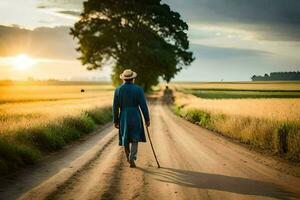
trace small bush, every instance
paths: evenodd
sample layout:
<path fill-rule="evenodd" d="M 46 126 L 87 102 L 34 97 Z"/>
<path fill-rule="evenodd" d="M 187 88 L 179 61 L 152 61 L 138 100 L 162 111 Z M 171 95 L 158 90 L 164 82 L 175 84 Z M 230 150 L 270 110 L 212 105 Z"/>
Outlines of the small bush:
<path fill-rule="evenodd" d="M 1 137 L 0 140 L 0 159 L 1 157 L 3 161 L 6 161 L 7 165 L 12 165 L 8 167 L 16 168 L 19 165 L 23 165 L 23 161 L 19 154 L 17 152 L 17 146 L 13 143 L 12 143 L 8 140 L 5 138 Z"/>
<path fill-rule="evenodd" d="M 61 134 L 62 134 L 64 139 L 66 143 L 68 143 L 73 140 L 79 139 L 83 134 L 77 129 L 75 128 L 77 127 L 70 126 L 66 126 L 60 125 L 62 126 L 58 129 L 56 130 Z"/>
<path fill-rule="evenodd" d="M 68 127 L 74 128 L 80 132 L 83 133 L 88 133 L 92 131 L 96 128 L 96 125 L 92 118 L 88 116 L 88 115 L 84 113 L 84 114 L 78 117 L 68 117 L 63 119 L 62 121 L 62 125 Z"/>
<path fill-rule="evenodd" d="M 96 124 L 103 124 L 109 122 L 112 118 L 112 113 L 110 108 L 107 108 L 103 109 L 96 109 L 90 110 L 85 112 L 87 116 L 91 117 Z"/>
<path fill-rule="evenodd" d="M 27 164 L 33 164 L 39 159 L 41 155 L 39 151 L 35 148 L 30 146 L 22 145 L 10 142 L 10 141 L 4 138 L 0 138 L 0 174 L 3 174 L 16 169 L 21 166 L 23 166 Z"/>
<path fill-rule="evenodd" d="M 16 152 L 20 157 L 24 163 L 25 164 L 32 164 L 36 163 L 36 162 L 41 156 L 41 155 L 40 151 L 33 147 L 27 146 L 28 145 L 24 145 L 20 144 L 22 145 L 16 145 Z"/>
<path fill-rule="evenodd" d="M 45 128 L 44 137 L 45 141 L 42 143 L 44 143 L 44 147 L 41 148 L 45 148 L 49 150 L 57 150 L 62 148 L 66 144 L 63 135 L 63 133 L 58 131 L 58 130 L 62 130 L 55 125 L 50 125 Z"/>
<path fill-rule="evenodd" d="M 209 127 L 210 125 L 211 119 L 211 115 L 209 113 L 202 111 L 194 109 L 192 109 L 187 111 L 185 116 L 188 120 L 193 122 L 205 127 Z"/>
<path fill-rule="evenodd" d="M 176 115 L 181 116 L 182 116 L 182 112 L 180 107 L 175 105 L 173 105 L 172 108 L 172 110 Z"/>
<path fill-rule="evenodd" d="M 60 149 L 65 143 L 61 134 L 61 133 L 55 131 L 58 127 L 54 124 L 48 124 L 48 125 L 37 127 L 32 127 L 32 128 L 21 131 L 19 131 L 17 141 L 18 139 L 19 144 L 30 144 L 34 146 L 38 149 L 44 151 L 50 151 Z"/>

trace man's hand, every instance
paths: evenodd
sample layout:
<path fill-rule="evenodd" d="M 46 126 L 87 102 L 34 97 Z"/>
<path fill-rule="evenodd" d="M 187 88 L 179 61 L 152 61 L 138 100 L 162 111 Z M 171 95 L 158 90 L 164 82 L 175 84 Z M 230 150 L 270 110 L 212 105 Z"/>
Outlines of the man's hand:
<path fill-rule="evenodd" d="M 115 128 L 119 129 L 119 123 L 114 123 Z"/>
<path fill-rule="evenodd" d="M 150 125 L 150 121 L 146 121 L 146 126 L 149 127 Z"/>

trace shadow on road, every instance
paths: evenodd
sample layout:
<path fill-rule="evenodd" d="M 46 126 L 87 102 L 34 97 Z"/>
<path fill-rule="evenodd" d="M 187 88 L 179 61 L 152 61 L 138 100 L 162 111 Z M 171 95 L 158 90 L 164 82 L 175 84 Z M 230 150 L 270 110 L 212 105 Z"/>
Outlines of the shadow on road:
<path fill-rule="evenodd" d="M 236 177 L 214 174 L 183 170 L 170 168 L 150 169 L 145 169 L 138 167 L 138 169 L 148 174 L 156 180 L 163 182 L 171 183 L 186 187 L 196 188 L 203 189 L 207 189 L 230 192 L 239 194 L 252 195 L 271 197 L 281 199 L 300 198 L 300 194 L 295 193 L 287 191 L 283 189 L 278 185 L 274 183 L 260 181 L 246 178 Z"/>

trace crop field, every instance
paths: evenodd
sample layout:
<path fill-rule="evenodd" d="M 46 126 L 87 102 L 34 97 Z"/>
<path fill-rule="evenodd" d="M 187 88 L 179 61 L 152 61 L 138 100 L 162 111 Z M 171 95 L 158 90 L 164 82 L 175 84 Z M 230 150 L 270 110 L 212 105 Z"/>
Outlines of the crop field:
<path fill-rule="evenodd" d="M 299 94 L 300 84 L 295 82 L 288 83 L 257 83 L 218 83 L 178 84 L 170 85 L 176 88 L 175 97 L 175 104 L 174 109 L 177 114 L 193 122 L 222 134 L 239 140 L 245 143 L 253 145 L 263 149 L 268 149 L 275 153 L 283 155 L 292 160 L 300 160 L 299 154 L 300 152 L 300 98 L 296 98 L 286 95 L 294 92 Z M 216 93 L 213 95 L 203 97 L 196 92 L 186 92 L 193 90 L 202 90 L 198 88 L 207 89 Z M 249 91 L 255 93 L 255 91 L 267 91 L 268 95 L 258 97 L 255 95 L 245 98 L 245 94 L 249 94 Z M 233 97 L 223 93 L 229 91 L 237 91 Z M 274 98 L 277 92 L 287 94 L 282 96 Z"/>
<path fill-rule="evenodd" d="M 89 133 L 95 128 L 96 124 L 102 124 L 111 120 L 111 106 L 113 91 L 113 86 L 109 84 L 93 84 L 77 83 L 72 85 L 68 85 L 62 83 L 52 84 L 12 84 L 8 85 L 0 84 L 0 172 L 11 168 L 15 168 L 26 163 L 30 163 L 35 161 L 43 151 L 55 150 L 60 148 L 70 141 L 79 137 L 85 133 Z"/>
<path fill-rule="evenodd" d="M 261 82 L 257 83 L 255 82 L 253 83 L 239 82 L 237 83 L 215 83 L 181 84 L 175 84 L 174 86 L 180 91 L 186 93 L 192 94 L 199 97 L 203 98 L 212 99 L 231 99 L 250 98 L 254 99 L 259 98 L 300 98 L 300 82 L 277 82 L 265 83 Z"/>
<path fill-rule="evenodd" d="M 185 89 L 181 92 L 193 94 L 197 96 L 202 98 L 215 99 L 234 99 L 239 98 L 237 99 L 244 98 L 300 98 L 300 91 L 276 91 L 249 90 L 233 90 L 225 89 L 227 90 L 219 89 L 212 89 L 214 90 L 208 89 Z"/>
<path fill-rule="evenodd" d="M 0 86 L 0 133 L 2 133 L 12 129 L 17 129 L 34 126 L 43 123 L 57 119 L 58 117 L 79 115 L 78 114 L 83 111 L 95 107 L 101 107 L 110 106 L 112 99 L 112 86 L 108 84 L 104 84 L 100 85 L 34 85 L 30 86 L 24 85 Z M 85 90 L 85 92 L 81 92 L 81 88 Z"/>
<path fill-rule="evenodd" d="M 299 91 L 300 89 L 300 82 L 298 81 L 286 81 L 282 82 L 278 81 L 266 81 L 264 82 L 191 82 L 193 83 L 178 82 L 172 83 L 172 87 L 173 86 L 177 88 L 190 89 L 215 89 L 244 90 L 282 90 L 289 91 L 294 90 Z"/>
<path fill-rule="evenodd" d="M 250 117 L 271 120 L 285 121 L 296 122 L 300 123 L 300 99 L 208 99 L 198 98 L 195 96 L 190 94 L 186 94 L 178 92 L 176 95 L 176 104 L 182 106 L 186 109 L 194 108 L 204 110 L 212 113 L 219 114 L 232 115 L 244 117 Z"/>

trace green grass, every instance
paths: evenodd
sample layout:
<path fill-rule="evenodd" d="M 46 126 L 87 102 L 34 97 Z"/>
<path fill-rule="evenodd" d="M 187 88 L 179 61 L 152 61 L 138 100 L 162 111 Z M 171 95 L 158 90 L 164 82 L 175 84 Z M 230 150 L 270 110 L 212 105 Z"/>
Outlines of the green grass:
<path fill-rule="evenodd" d="M 297 122 L 284 121 L 286 122 L 264 119 L 260 119 L 253 117 L 249 117 L 233 116 L 221 114 L 214 114 L 198 109 L 191 109 L 185 110 L 181 107 L 174 105 L 173 108 L 173 112 L 178 115 L 192 122 L 208 129 L 219 133 L 225 136 L 238 140 L 243 143 L 268 151 L 292 161 L 300 162 L 300 126 Z"/>
<path fill-rule="evenodd" d="M 252 98 L 300 98 L 300 90 L 293 90 L 289 91 L 281 90 L 251 90 L 231 89 L 220 89 L 214 88 L 206 89 L 208 88 L 202 89 L 185 89 L 179 90 L 182 92 L 192 94 L 198 97 L 210 99 L 221 99 Z"/>
<path fill-rule="evenodd" d="M 8 173 L 26 165 L 36 163 L 44 154 L 61 149 L 67 144 L 91 132 L 96 129 L 97 124 L 100 125 L 108 122 L 112 120 L 111 108 L 97 108 L 83 112 L 80 116 L 64 117 L 51 123 L 43 125 L 20 130 L 0 135 L 0 174 Z"/>

